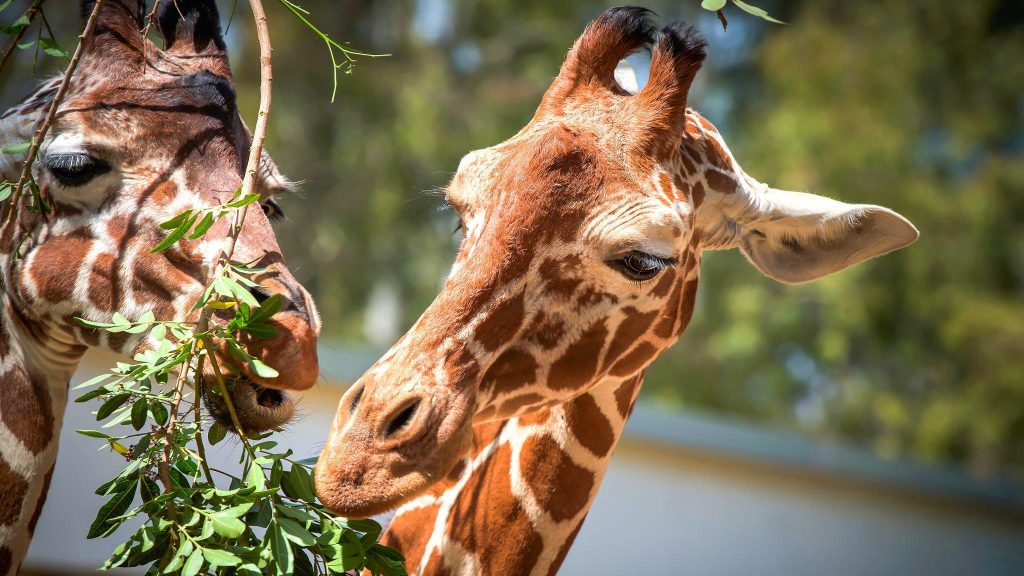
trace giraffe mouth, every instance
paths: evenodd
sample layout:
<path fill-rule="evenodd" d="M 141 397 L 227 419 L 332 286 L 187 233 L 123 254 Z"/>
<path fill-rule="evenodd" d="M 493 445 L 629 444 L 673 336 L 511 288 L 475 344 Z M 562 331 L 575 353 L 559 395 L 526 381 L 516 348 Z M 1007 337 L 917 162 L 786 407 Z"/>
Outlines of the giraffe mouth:
<path fill-rule="evenodd" d="M 295 402 L 292 396 L 282 390 L 262 386 L 242 376 L 229 385 L 230 399 L 244 434 L 251 434 L 280 429 L 290 421 L 295 413 Z M 233 432 L 237 432 L 228 405 L 216 384 L 204 378 L 203 399 L 209 414 L 219 423 Z"/>

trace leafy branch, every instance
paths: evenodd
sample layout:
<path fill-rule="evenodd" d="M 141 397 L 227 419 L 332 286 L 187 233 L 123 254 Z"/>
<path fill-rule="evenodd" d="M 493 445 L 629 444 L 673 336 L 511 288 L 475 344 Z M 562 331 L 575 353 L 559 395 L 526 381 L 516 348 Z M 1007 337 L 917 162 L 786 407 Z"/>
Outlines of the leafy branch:
<path fill-rule="evenodd" d="M 240 336 L 258 339 L 272 337 L 276 330 L 269 322 L 284 302 L 279 294 L 258 302 L 250 290 L 259 285 L 250 279 L 264 270 L 232 259 L 248 208 L 261 199 L 253 192 L 271 105 L 272 75 L 271 49 L 267 20 L 260 0 L 250 0 L 260 45 L 260 107 L 241 187 L 226 202 L 207 208 L 186 210 L 160 225 L 169 233 L 152 251 L 164 251 L 183 241 L 201 239 L 220 219 L 231 218 L 227 235 L 206 288 L 188 315 L 198 312 L 198 320 L 158 321 L 150 311 L 133 321 L 116 311 L 108 323 L 78 319 L 84 326 L 109 332 L 144 335 L 150 346 L 127 363 L 121 361 L 109 372 L 76 387 L 89 389 L 75 401 L 102 400 L 95 417 L 103 423 L 100 430 L 78 430 L 81 434 L 103 440 L 105 446 L 124 457 L 128 463 L 118 476 L 97 488 L 97 493 L 109 497 L 89 529 L 88 538 L 107 537 L 132 518 L 143 517 L 145 522 L 113 552 L 103 568 L 150 565 L 147 574 L 339 574 L 360 569 L 387 576 L 405 576 L 402 556 L 377 542 L 382 527 L 372 520 L 349 520 L 336 517 L 316 500 L 308 464 L 294 459 L 292 450 L 278 451 L 270 433 L 247 435 L 232 398 L 246 382 L 237 375 L 243 365 L 262 378 L 276 378 L 278 372 L 247 352 Z M 203 397 L 215 397 L 226 406 L 232 426 L 241 440 L 240 474 L 212 468 L 206 457 L 206 443 L 217 444 L 226 437 L 227 427 L 210 421 L 200 410 Z M 111 428 L 130 424 L 131 431 L 112 435 Z M 213 323 L 214 315 L 230 320 Z"/>
<path fill-rule="evenodd" d="M 329 53 L 332 65 L 333 82 L 332 87 L 331 102 L 335 101 L 337 91 L 339 70 L 346 74 L 350 74 L 354 69 L 357 57 L 364 57 L 373 58 L 389 56 L 391 54 L 377 54 L 367 53 L 355 50 L 334 40 L 307 19 L 310 14 L 307 10 L 289 0 L 278 0 L 325 43 Z"/>

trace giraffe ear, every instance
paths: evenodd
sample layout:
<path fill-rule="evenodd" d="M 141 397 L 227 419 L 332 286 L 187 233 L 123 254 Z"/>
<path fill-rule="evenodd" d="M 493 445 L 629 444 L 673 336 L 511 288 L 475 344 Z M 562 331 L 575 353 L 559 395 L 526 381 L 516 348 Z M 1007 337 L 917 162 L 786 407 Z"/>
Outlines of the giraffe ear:
<path fill-rule="evenodd" d="M 538 115 L 561 108 L 565 100 L 570 99 L 580 91 L 598 89 L 622 92 L 613 76 L 619 61 L 651 42 L 655 29 L 650 20 L 652 13 L 649 9 L 634 7 L 618 7 L 607 10 L 591 23 L 569 51 L 558 75 L 544 96 L 538 111 Z"/>
<path fill-rule="evenodd" d="M 645 153 L 671 154 L 677 149 L 684 130 L 688 95 L 690 87 L 705 58 L 706 41 L 694 28 L 676 22 L 663 29 L 653 50 L 648 82 L 631 103 L 637 117 L 645 128 L 644 135 L 639 144 Z"/>
<path fill-rule="evenodd" d="M 731 230 L 732 241 L 718 247 L 738 246 L 752 264 L 766 275 L 782 282 L 794 284 L 808 282 L 844 269 L 854 264 L 908 246 L 918 238 L 919 232 L 907 219 L 895 212 L 881 206 L 845 203 L 812 194 L 769 189 L 746 193 L 738 191 L 736 195 L 747 195 L 748 201 L 741 207 L 724 203 L 718 230 Z"/>
<path fill-rule="evenodd" d="M 144 41 L 140 33 L 145 15 L 145 3 L 141 0 L 107 0 L 102 6 L 97 18 L 95 31 L 87 48 L 92 56 L 111 59 L 135 61 L 142 58 Z M 81 0 L 79 6 L 83 21 L 88 20 L 96 4 L 95 0 Z"/>

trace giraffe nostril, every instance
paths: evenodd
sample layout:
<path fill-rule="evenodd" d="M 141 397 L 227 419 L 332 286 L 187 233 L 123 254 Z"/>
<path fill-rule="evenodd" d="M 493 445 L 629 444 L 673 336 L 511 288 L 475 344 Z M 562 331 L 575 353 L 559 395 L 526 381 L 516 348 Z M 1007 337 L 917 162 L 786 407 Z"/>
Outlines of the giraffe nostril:
<path fill-rule="evenodd" d="M 262 305 L 264 302 L 272 296 L 272 292 L 261 286 L 257 285 L 255 286 L 250 286 L 248 290 L 258 303 Z"/>
<path fill-rule="evenodd" d="M 390 437 L 407 427 L 415 415 L 421 403 L 420 399 L 417 398 L 410 403 L 393 414 L 393 415 L 384 427 L 384 438 Z"/>

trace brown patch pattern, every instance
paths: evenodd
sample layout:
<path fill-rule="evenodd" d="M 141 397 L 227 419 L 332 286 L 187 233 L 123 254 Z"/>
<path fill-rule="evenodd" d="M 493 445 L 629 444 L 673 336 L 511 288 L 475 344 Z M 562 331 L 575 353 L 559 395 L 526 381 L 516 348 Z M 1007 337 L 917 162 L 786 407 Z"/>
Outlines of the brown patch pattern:
<path fill-rule="evenodd" d="M 615 433 L 609 420 L 601 411 L 594 397 L 590 394 L 584 394 L 570 401 L 565 409 L 567 425 L 582 445 L 596 456 L 603 457 L 611 451 L 615 441 Z"/>
<path fill-rule="evenodd" d="M 27 493 L 28 487 L 27 481 L 14 471 L 6 461 L 0 458 L 0 506 L 0 526 L 8 526 L 14 524 L 19 517 L 24 499 Z"/>
<path fill-rule="evenodd" d="M 49 392 L 44 382 L 37 380 L 31 380 L 22 370 L 15 370 L 5 376 L 5 381 L 0 388 L 0 413 L 4 422 L 14 435 L 19 440 L 33 453 L 40 453 L 51 442 L 54 426 L 54 419 Z"/>
<path fill-rule="evenodd" d="M 548 379 L 548 386 L 556 390 L 581 389 L 596 376 L 599 356 L 609 333 L 603 320 L 597 322 L 584 332 L 577 341 L 570 345 L 561 356 L 551 366 Z"/>
<path fill-rule="evenodd" d="M 475 333 L 475 338 L 487 351 L 493 351 L 513 337 L 518 330 L 524 319 L 523 293 L 521 293 L 497 305 L 492 312 L 478 326 Z"/>
<path fill-rule="evenodd" d="M 529 471 L 525 479 L 539 505 L 550 514 L 555 521 L 559 522 L 571 519 L 584 509 L 590 500 L 590 494 L 595 484 L 593 473 L 577 465 L 551 437 L 545 435 L 528 438 L 521 448 L 520 465 L 523 470 Z"/>
<path fill-rule="evenodd" d="M 481 576 L 527 576 L 536 563 L 543 549 L 543 542 L 523 508 L 513 494 L 511 488 L 511 448 L 506 444 L 499 447 L 476 472 L 465 485 L 448 519 L 446 532 L 465 548 L 474 552 L 480 560 Z M 504 533 L 516 535 L 514 539 L 494 538 L 494 528 L 499 525 Z"/>

